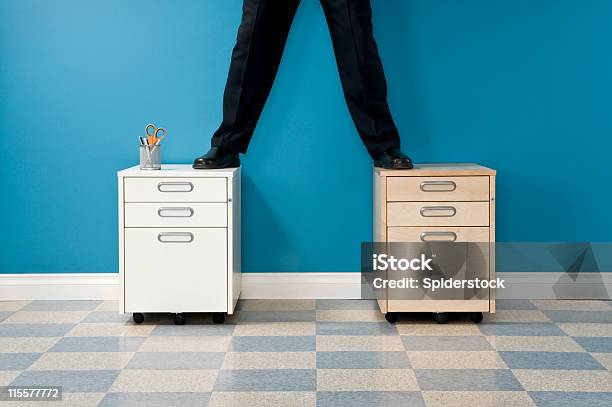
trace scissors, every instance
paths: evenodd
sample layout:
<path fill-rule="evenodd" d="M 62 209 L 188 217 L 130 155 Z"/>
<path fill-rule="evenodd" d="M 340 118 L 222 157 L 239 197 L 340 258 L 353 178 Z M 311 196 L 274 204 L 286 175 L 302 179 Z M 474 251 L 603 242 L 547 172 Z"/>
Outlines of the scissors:
<path fill-rule="evenodd" d="M 165 137 L 167 132 L 164 128 L 158 128 L 153 124 L 148 124 L 145 128 L 145 132 L 148 140 L 148 144 L 150 145 L 154 145 L 158 142 L 159 142 Z"/>

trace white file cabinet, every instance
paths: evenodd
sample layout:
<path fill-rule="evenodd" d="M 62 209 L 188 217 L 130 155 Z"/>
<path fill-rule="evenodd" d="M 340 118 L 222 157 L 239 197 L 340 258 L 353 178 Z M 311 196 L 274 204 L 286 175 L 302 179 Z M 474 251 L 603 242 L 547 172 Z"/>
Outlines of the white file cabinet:
<path fill-rule="evenodd" d="M 120 309 L 121 313 L 132 313 L 135 323 L 144 322 L 144 313 L 156 313 L 169 312 L 175 314 L 174 322 L 182 325 L 185 321 L 184 312 L 212 312 L 214 323 L 224 323 L 225 313 L 232 314 L 240 294 L 241 276 L 240 253 L 240 193 L 241 189 L 240 168 L 213 170 L 193 170 L 190 165 L 164 165 L 160 171 L 144 171 L 135 166 L 118 172 L 119 222 L 119 263 L 121 287 Z"/>

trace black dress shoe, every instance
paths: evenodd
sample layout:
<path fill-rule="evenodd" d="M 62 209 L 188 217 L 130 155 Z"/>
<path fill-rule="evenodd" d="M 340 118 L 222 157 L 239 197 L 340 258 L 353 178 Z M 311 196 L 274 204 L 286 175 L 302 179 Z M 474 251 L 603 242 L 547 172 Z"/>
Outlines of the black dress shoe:
<path fill-rule="evenodd" d="M 212 147 L 206 154 L 195 159 L 193 165 L 193 169 L 211 169 L 232 168 L 240 166 L 240 161 L 239 154 L 222 147 Z"/>
<path fill-rule="evenodd" d="M 407 156 L 398 148 L 391 148 L 382 153 L 378 158 L 374 160 L 374 166 L 377 167 L 387 169 L 412 169 L 413 165 L 411 159 Z"/>

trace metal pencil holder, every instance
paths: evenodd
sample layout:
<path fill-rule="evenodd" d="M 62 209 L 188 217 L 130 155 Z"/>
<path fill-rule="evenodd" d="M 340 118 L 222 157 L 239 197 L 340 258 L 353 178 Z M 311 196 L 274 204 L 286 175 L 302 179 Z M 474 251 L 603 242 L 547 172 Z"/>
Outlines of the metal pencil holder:
<path fill-rule="evenodd" d="M 158 145 L 140 145 L 140 170 L 161 170 L 161 145 L 157 144 Z"/>

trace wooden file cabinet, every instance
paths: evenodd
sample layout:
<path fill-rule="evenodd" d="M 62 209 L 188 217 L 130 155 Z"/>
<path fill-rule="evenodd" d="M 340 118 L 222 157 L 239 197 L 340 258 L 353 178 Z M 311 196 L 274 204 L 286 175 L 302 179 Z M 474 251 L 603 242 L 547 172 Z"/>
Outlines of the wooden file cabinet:
<path fill-rule="evenodd" d="M 473 164 L 417 164 L 413 170 L 394 170 L 374 169 L 374 242 L 415 242 L 438 241 L 475 242 L 495 242 L 495 170 Z M 439 322 L 446 322 L 445 312 L 470 312 L 476 321 L 482 318 L 481 312 L 495 312 L 495 289 L 489 289 L 488 295 L 483 298 L 464 300 L 437 300 L 433 299 L 415 300 L 395 300 L 382 296 L 378 301 L 382 312 L 387 314 L 389 320 L 396 319 L 395 312 L 434 312 Z M 491 246 L 486 261 L 488 265 L 488 279 L 495 280 L 495 263 L 493 246 Z"/>
<path fill-rule="evenodd" d="M 214 312 L 213 320 L 218 323 L 223 322 L 225 313 L 232 314 L 240 294 L 241 277 L 240 256 L 240 169 L 194 170 L 188 165 L 166 165 L 157 171 L 143 171 L 135 167 L 118 172 L 119 220 L 119 261 L 121 288 L 120 309 L 121 313 L 133 313 L 135 322 L 142 322 L 145 313 L 175 312 L 175 323 L 184 324 L 183 312 Z"/>

